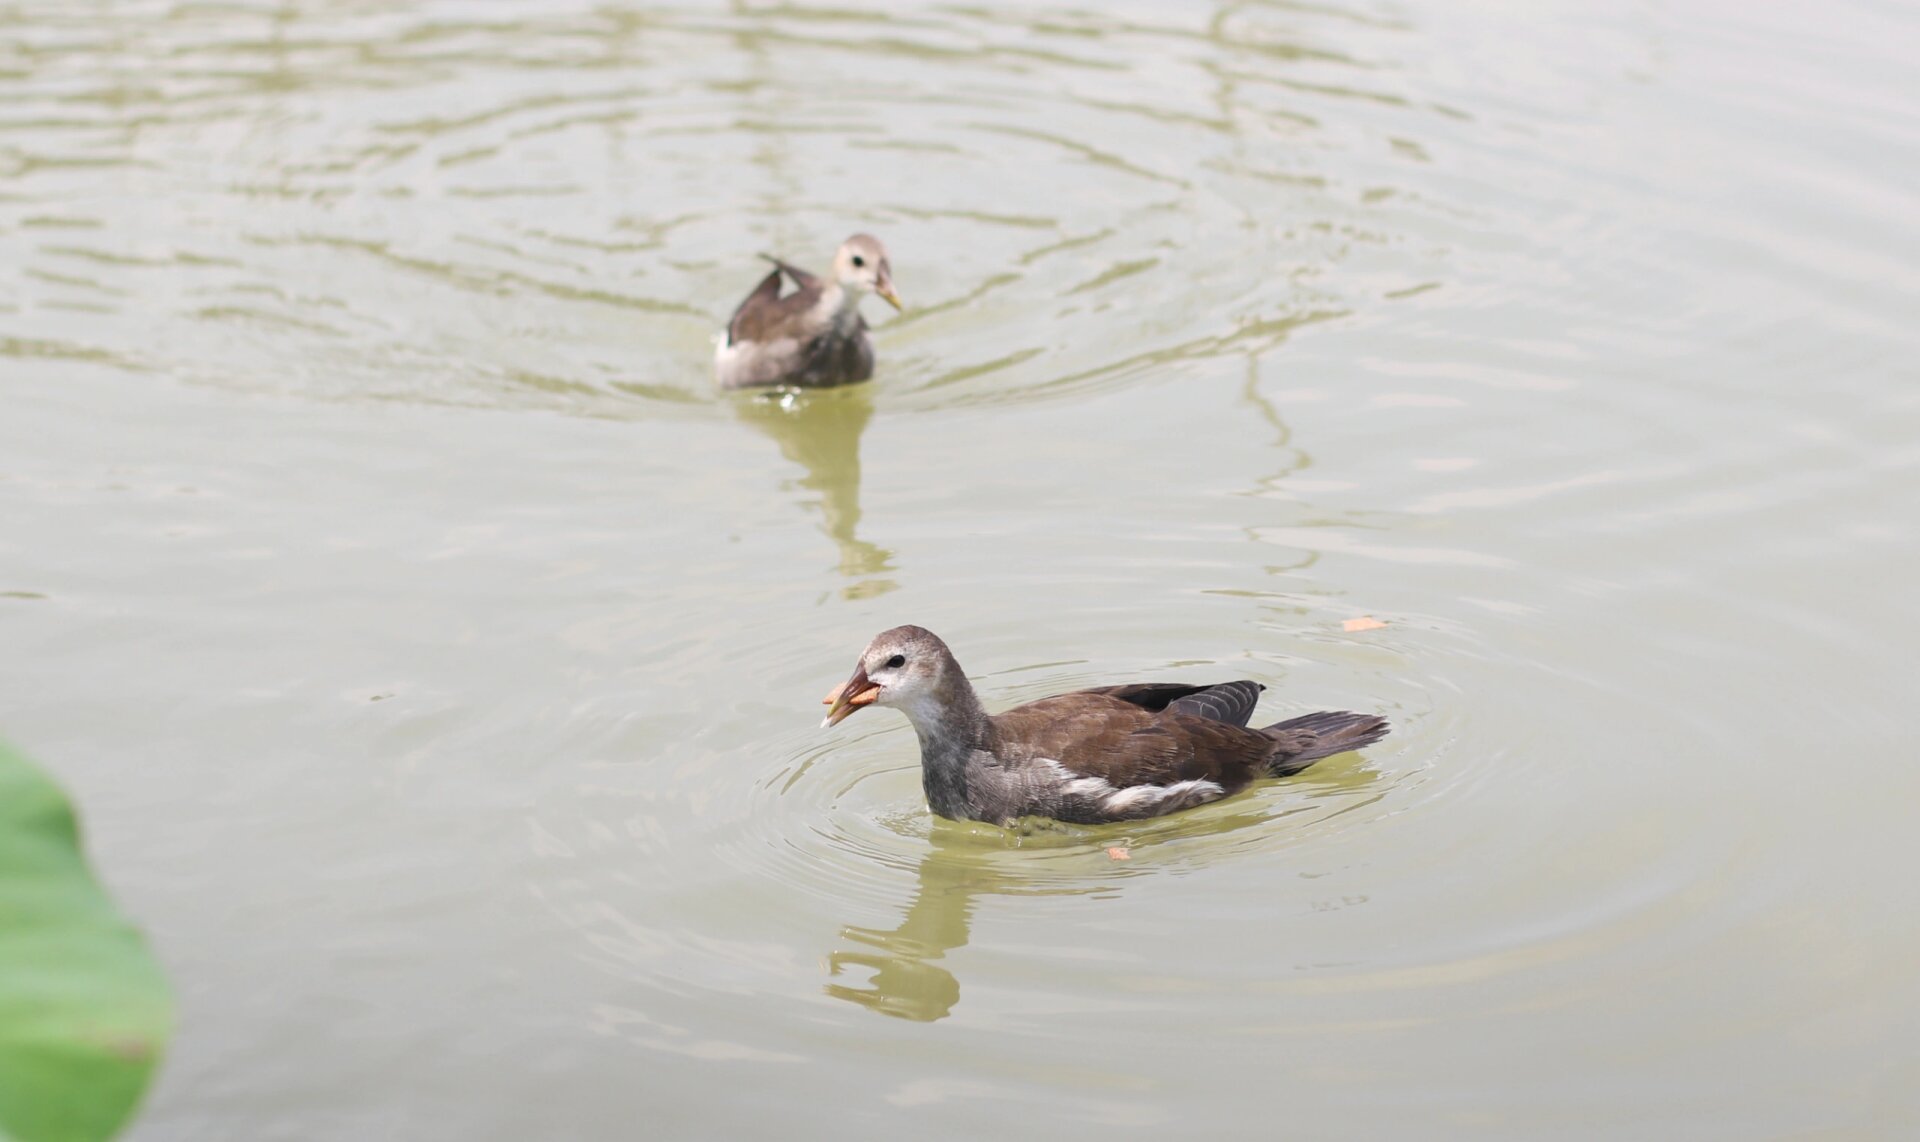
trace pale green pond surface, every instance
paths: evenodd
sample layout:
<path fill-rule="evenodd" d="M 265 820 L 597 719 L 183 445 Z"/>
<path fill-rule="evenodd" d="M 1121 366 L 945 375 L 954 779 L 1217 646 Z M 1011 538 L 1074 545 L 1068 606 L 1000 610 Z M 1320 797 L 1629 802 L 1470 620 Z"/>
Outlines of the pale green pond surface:
<path fill-rule="evenodd" d="M 1920 21 L 1911 5 L 1390 3 L 629 8 L 595 3 L 25 3 L 0 9 L 0 729 L 75 792 L 103 880 L 148 932 L 180 996 L 180 1032 L 133 1140 L 1297 1137 L 1318 1139 L 1891 1138 L 1920 1135 L 1920 601 Z M 819 701 L 874 632 L 904 621 L 941 632 L 994 708 L 1078 685 L 1150 678 L 1265 682 L 1264 722 L 1322 707 L 1384 712 L 1396 728 L 1380 745 L 1174 819 L 1119 828 L 1006 831 L 932 821 L 905 719 L 877 710 L 823 732 Z M 712 336 L 772 250 L 816 267 L 855 229 L 885 238 L 907 312 L 869 303 L 881 364 L 869 386 L 780 402 L 711 391 Z"/>

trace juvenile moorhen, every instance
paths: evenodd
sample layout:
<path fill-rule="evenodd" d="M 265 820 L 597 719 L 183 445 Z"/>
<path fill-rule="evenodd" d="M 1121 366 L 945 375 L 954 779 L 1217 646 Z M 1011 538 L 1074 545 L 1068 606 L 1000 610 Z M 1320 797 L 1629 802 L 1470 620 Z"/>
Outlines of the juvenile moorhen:
<path fill-rule="evenodd" d="M 716 380 L 726 389 L 779 385 L 829 387 L 866 380 L 872 375 L 875 357 L 872 342 L 858 306 L 867 294 L 876 293 L 899 310 L 902 304 L 894 290 L 887 253 L 877 237 L 856 233 L 836 251 L 831 279 L 820 278 L 770 255 L 764 255 L 775 267 L 739 305 L 729 322 L 715 356 Z M 783 274 L 796 288 L 781 297 Z"/>
<path fill-rule="evenodd" d="M 1257 729 L 1246 727 L 1263 686 L 1246 680 L 1207 685 L 1141 683 L 1087 689 L 1041 699 L 989 716 L 949 648 L 929 630 L 909 625 L 886 630 L 869 643 L 849 680 L 828 695 L 824 726 L 832 726 L 868 704 L 896 708 L 910 718 L 919 738 L 925 795 L 933 812 L 944 817 L 1007 825 L 1024 815 L 1093 824 L 1158 816 L 1230 796 L 1260 778 L 1290 776 L 1323 757 L 1364 747 L 1386 736 L 1389 724 L 1379 716 L 1342 712 L 1316 712 Z"/>

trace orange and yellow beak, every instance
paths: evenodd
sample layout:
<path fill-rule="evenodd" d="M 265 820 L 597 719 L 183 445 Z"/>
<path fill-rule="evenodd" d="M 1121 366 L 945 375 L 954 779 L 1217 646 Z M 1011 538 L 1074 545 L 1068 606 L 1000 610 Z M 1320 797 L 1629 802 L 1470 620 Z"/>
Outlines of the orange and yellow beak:
<path fill-rule="evenodd" d="M 875 285 L 875 292 L 891 305 L 897 311 L 903 311 L 904 305 L 894 289 L 889 274 L 883 269 Z"/>
<path fill-rule="evenodd" d="M 879 696 L 880 686 L 869 679 L 863 666 L 858 666 L 849 680 L 833 690 L 822 701 L 830 707 L 822 724 L 823 728 L 834 726 L 863 706 L 871 705 Z"/>

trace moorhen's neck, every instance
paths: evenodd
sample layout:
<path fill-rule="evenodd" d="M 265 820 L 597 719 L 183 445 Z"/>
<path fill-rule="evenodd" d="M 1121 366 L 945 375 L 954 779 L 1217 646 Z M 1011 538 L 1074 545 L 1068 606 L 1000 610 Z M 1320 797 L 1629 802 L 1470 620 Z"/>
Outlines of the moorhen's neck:
<path fill-rule="evenodd" d="M 833 307 L 831 311 L 833 323 L 839 327 L 850 326 L 859 319 L 861 304 L 865 295 L 861 291 L 846 287 L 837 282 L 830 282 L 826 288 L 826 298 Z"/>
<path fill-rule="evenodd" d="M 917 701 L 899 706 L 913 724 L 920 742 L 924 790 L 934 813 L 953 819 L 968 819 L 974 816 L 967 808 L 966 762 L 975 751 L 990 747 L 991 722 L 969 682 L 956 665 L 950 669 L 939 692 L 927 694 Z"/>

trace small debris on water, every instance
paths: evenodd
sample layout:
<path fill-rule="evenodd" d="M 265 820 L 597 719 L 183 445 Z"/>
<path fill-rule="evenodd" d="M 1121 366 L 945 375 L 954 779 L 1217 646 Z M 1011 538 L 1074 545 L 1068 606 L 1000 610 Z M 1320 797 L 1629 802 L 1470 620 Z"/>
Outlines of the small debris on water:
<path fill-rule="evenodd" d="M 1344 632 L 1355 632 L 1385 628 L 1388 624 L 1380 620 L 1366 616 L 1362 616 L 1345 620 L 1342 625 Z"/>

